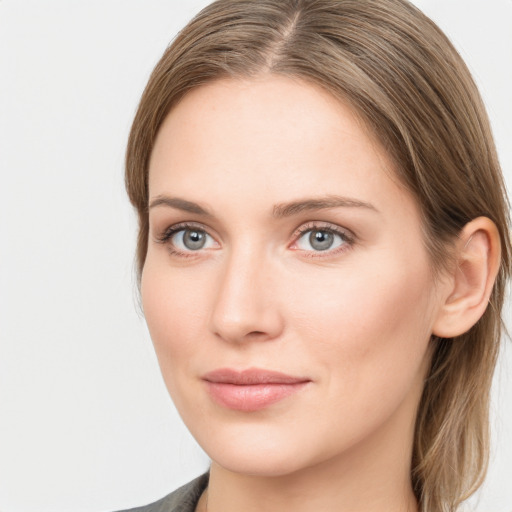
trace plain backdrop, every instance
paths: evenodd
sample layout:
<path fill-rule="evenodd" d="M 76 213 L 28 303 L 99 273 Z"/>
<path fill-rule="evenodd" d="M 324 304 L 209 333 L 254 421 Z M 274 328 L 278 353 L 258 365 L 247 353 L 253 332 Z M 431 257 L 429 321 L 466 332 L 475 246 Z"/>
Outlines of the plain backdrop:
<path fill-rule="evenodd" d="M 135 219 L 123 190 L 123 156 L 129 128 L 139 97 L 152 68 L 175 33 L 208 1 L 200 0 L 0 0 L 0 512 L 102 512 L 147 503 L 161 497 L 206 469 L 209 462 L 181 424 L 164 387 L 144 322 L 139 312 L 133 268 Z M 488 107 L 508 186 L 512 189 L 512 0 L 419 0 L 415 2 L 446 31 L 471 67 Z M 493 394 L 493 454 L 488 480 L 471 507 L 479 512 L 512 512 L 512 352 L 509 341 L 500 361 Z"/>

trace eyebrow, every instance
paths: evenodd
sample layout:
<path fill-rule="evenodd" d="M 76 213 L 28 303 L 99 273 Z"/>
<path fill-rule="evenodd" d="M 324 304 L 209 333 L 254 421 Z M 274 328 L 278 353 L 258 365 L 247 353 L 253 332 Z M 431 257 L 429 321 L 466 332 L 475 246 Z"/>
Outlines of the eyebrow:
<path fill-rule="evenodd" d="M 201 215 L 207 217 L 213 217 L 213 214 L 208 211 L 203 207 L 198 204 L 181 198 L 158 195 L 150 203 L 149 208 L 151 209 L 160 206 L 165 206 L 184 211 L 190 213 Z"/>
<path fill-rule="evenodd" d="M 340 207 L 349 208 L 364 208 L 378 213 L 378 210 L 371 204 L 360 200 L 333 195 L 329 195 L 324 197 L 303 199 L 285 203 L 281 203 L 274 205 L 272 215 L 275 218 L 283 218 L 293 216 L 303 212 L 315 211 Z M 149 209 L 161 206 L 165 206 L 210 218 L 215 216 L 204 207 L 196 203 L 181 198 L 158 195 L 150 202 Z"/>
<path fill-rule="evenodd" d="M 324 197 L 299 200 L 287 203 L 281 203 L 274 206 L 273 211 L 273 216 L 276 218 L 282 218 L 292 216 L 304 212 L 342 207 L 347 208 L 364 208 L 378 213 L 378 210 L 371 204 L 360 200 L 333 195 L 329 195 Z"/>

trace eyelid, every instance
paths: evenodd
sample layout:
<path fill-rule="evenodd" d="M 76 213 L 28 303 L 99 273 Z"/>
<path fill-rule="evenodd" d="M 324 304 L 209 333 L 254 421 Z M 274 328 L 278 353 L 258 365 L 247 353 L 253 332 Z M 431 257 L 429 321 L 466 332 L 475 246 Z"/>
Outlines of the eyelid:
<path fill-rule="evenodd" d="M 332 256 L 350 249 L 354 244 L 356 240 L 356 236 L 351 230 L 329 222 L 323 221 L 309 221 L 295 230 L 291 236 L 292 242 L 288 244 L 288 248 L 301 253 L 305 256 L 319 258 Z M 171 238 L 177 233 L 184 230 L 197 230 L 203 232 L 218 244 L 217 237 L 211 234 L 209 229 L 200 223 L 192 221 L 184 221 L 169 226 L 155 237 L 155 242 L 163 244 L 167 244 L 171 253 L 178 256 L 185 257 L 192 257 L 197 256 L 203 251 L 202 249 L 185 251 L 178 249 L 170 243 Z M 313 230 L 322 231 L 326 231 L 342 237 L 344 243 L 336 248 L 323 251 L 307 250 L 296 247 L 298 240 L 308 232 Z"/>
<path fill-rule="evenodd" d="M 216 249 L 218 247 L 193 250 L 184 250 L 178 247 L 171 242 L 172 238 L 178 233 L 182 231 L 193 230 L 199 231 L 205 233 L 218 246 L 220 245 L 215 236 L 214 236 L 209 232 L 210 230 L 200 223 L 185 221 L 169 226 L 158 235 L 155 238 L 155 242 L 166 245 L 167 249 L 171 255 L 181 258 L 196 258 L 206 250 Z"/>
<path fill-rule="evenodd" d="M 160 234 L 156 235 L 156 241 L 160 243 L 164 243 L 168 242 L 173 235 L 180 231 L 189 229 L 190 230 L 195 230 L 205 232 L 206 234 L 215 239 L 209 232 L 209 230 L 199 223 L 186 221 L 184 222 L 180 222 L 166 227 Z"/>
<path fill-rule="evenodd" d="M 289 248 L 296 251 L 300 252 L 309 257 L 315 257 L 319 258 L 324 257 L 332 257 L 332 256 L 350 249 L 354 244 L 356 240 L 355 234 L 350 230 L 341 226 L 324 221 L 311 221 L 300 226 L 292 235 L 293 241 Z M 342 237 L 345 243 L 338 247 L 333 249 L 329 249 L 322 251 L 307 250 L 296 247 L 297 242 L 307 233 L 314 230 L 319 231 L 326 231 Z"/>

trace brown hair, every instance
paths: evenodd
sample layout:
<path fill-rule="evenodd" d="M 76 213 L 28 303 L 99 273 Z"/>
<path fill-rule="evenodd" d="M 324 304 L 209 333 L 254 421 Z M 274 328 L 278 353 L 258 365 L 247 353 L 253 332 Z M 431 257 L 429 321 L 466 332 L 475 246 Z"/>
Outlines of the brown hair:
<path fill-rule="evenodd" d="M 466 223 L 479 216 L 487 216 L 498 226 L 502 247 L 502 262 L 486 313 L 470 331 L 454 339 L 433 339 L 432 363 L 418 411 L 411 469 L 412 485 L 422 511 L 437 512 L 452 511 L 481 484 L 486 470 L 488 455 L 488 416 L 490 387 L 501 335 L 501 316 L 506 280 L 510 273 L 509 206 L 487 115 L 476 87 L 464 62 L 439 28 L 406 0 L 217 0 L 197 15 L 180 33 L 155 67 L 141 100 L 129 138 L 126 160 L 126 188 L 139 217 L 137 260 L 140 279 L 148 242 L 148 164 L 158 130 L 172 107 L 191 89 L 221 78 L 245 78 L 265 73 L 299 77 L 324 88 L 336 97 L 352 105 L 394 159 L 399 178 L 415 196 L 422 211 L 426 245 L 435 269 L 439 270 L 448 262 L 449 247 Z"/>

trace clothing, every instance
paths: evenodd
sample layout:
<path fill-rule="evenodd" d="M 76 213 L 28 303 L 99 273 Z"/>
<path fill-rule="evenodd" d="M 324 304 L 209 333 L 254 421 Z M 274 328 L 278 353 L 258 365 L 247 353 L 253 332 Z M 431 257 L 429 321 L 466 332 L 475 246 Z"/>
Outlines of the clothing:
<path fill-rule="evenodd" d="M 165 497 L 151 504 L 117 512 L 194 512 L 201 495 L 208 485 L 209 475 L 210 474 L 206 473 L 181 487 Z"/>

